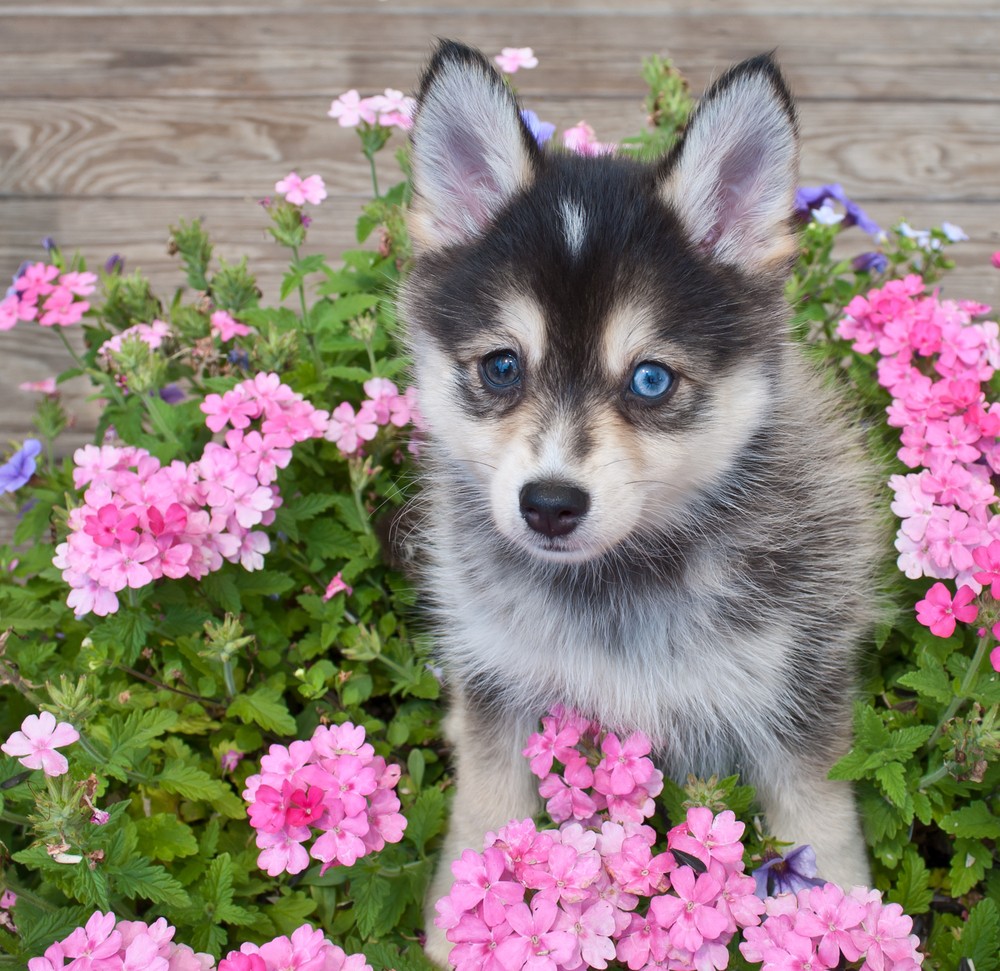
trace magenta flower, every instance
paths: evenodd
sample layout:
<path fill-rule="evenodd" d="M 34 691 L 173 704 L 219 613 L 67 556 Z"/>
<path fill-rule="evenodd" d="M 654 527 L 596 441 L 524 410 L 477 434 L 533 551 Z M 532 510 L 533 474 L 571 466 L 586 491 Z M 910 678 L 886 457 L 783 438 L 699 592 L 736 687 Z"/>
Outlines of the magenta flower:
<path fill-rule="evenodd" d="M 322 599 L 326 602 L 339 593 L 343 592 L 349 595 L 353 593 L 353 588 L 345 583 L 339 571 L 330 581 L 325 591 Z"/>
<path fill-rule="evenodd" d="M 286 201 L 294 205 L 301 205 L 307 202 L 317 206 L 328 196 L 323 179 L 317 174 L 311 175 L 304 179 L 300 178 L 297 173 L 292 172 L 283 179 L 276 183 L 275 190 L 284 196 Z"/>
<path fill-rule="evenodd" d="M 39 715 L 28 715 L 22 723 L 21 730 L 14 732 L 0 748 L 5 754 L 17 758 L 26 768 L 33 769 L 41 768 L 46 775 L 55 777 L 64 774 L 68 769 L 68 760 L 55 749 L 74 743 L 80 738 L 79 733 L 71 724 L 57 721 L 53 714 L 44 711 Z"/>
<path fill-rule="evenodd" d="M 943 583 L 937 582 L 929 589 L 925 598 L 916 604 L 917 621 L 930 629 L 933 634 L 940 637 L 949 637 L 954 633 L 956 622 L 969 623 L 975 620 L 978 613 L 978 607 L 971 603 L 975 596 L 973 589 L 966 585 L 961 587 L 952 599 L 947 588 Z"/>

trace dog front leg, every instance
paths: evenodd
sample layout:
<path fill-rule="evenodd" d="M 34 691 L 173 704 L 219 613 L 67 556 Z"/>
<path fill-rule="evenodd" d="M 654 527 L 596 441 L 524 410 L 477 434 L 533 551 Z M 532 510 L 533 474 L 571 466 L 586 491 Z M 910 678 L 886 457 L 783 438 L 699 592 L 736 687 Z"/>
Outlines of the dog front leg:
<path fill-rule="evenodd" d="M 451 865 L 467 848 L 482 852 L 484 834 L 498 829 L 511 820 L 534 816 L 540 805 L 536 780 L 531 774 L 522 752 L 531 733 L 538 729 L 535 718 L 508 714 L 482 713 L 457 692 L 444 724 L 445 734 L 453 748 L 453 767 L 456 784 L 448 831 L 425 906 L 426 952 L 432 960 L 445 967 L 449 966 L 448 955 L 452 946 L 446 939 L 443 931 L 434 925 L 435 903 L 450 892 L 453 881 Z"/>
<path fill-rule="evenodd" d="M 760 782 L 758 792 L 769 831 L 780 840 L 800 845 L 810 844 L 816 855 L 818 876 L 847 890 L 854 886 L 871 886 L 871 876 L 865 841 L 861 830 L 852 789 L 848 782 L 828 779 L 813 767 L 807 768 L 796 764 L 790 756 L 780 777 Z"/>

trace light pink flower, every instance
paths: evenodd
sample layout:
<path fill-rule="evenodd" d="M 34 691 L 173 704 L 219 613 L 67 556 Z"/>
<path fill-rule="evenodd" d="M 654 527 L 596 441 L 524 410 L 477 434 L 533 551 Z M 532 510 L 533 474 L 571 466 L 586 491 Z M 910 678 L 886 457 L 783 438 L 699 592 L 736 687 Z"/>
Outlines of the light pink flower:
<path fill-rule="evenodd" d="M 501 53 L 493 59 L 504 73 L 511 74 L 515 73 L 520 69 L 530 69 L 537 66 L 538 62 L 531 47 L 519 48 L 507 47 L 502 49 Z"/>
<path fill-rule="evenodd" d="M 226 310 L 217 310 L 210 316 L 210 327 L 213 332 L 218 334 L 223 343 L 227 342 L 237 336 L 247 336 L 252 332 L 248 326 L 237 321 Z"/>
<path fill-rule="evenodd" d="M 292 172 L 283 179 L 276 183 L 275 190 L 284 196 L 286 200 L 294 205 L 301 205 L 307 202 L 316 205 L 322 202 L 327 196 L 325 185 L 322 178 L 317 174 L 311 175 L 304 179 L 300 178 L 297 173 Z"/>
<path fill-rule="evenodd" d="M 340 451 L 346 455 L 353 455 L 360 449 L 362 442 L 372 440 L 378 432 L 378 425 L 373 405 L 367 401 L 362 403 L 356 415 L 350 402 L 343 402 L 332 411 L 325 437 L 336 444 Z"/>
<path fill-rule="evenodd" d="M 14 732 L 0 748 L 6 754 L 16 758 L 26 767 L 32 769 L 41 768 L 47 776 L 60 776 L 68 770 L 68 760 L 54 749 L 74 743 L 79 739 L 79 734 L 73 726 L 64 722 L 58 722 L 53 714 L 44 711 L 39 715 L 28 715 L 22 723 L 21 730 Z"/>
<path fill-rule="evenodd" d="M 376 120 L 376 112 L 368 99 L 362 99 L 355 88 L 340 95 L 332 103 L 327 116 L 337 119 L 340 126 L 345 127 L 355 127 L 362 122 L 374 124 Z"/>
<path fill-rule="evenodd" d="M 30 392 L 36 392 L 51 395 L 55 394 L 57 390 L 55 377 L 49 377 L 38 381 L 33 381 L 23 382 L 18 385 L 19 390 Z M 0 324 L 0 331 L 4 328 Z"/>

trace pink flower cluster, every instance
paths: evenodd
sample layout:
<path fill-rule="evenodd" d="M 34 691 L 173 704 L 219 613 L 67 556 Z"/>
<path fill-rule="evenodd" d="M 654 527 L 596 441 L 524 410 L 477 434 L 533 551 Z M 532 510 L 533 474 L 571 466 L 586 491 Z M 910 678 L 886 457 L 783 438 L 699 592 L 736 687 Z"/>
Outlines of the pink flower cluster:
<path fill-rule="evenodd" d="M 233 951 L 220 961 L 217 971 L 373 971 L 363 954 L 347 955 L 342 949 L 325 938 L 323 932 L 305 924 L 296 929 L 290 936 L 280 936 L 260 946 L 248 943 L 243 944 L 239 951 Z"/>
<path fill-rule="evenodd" d="M 365 442 L 373 440 L 380 426 L 391 425 L 398 428 L 411 422 L 419 428 L 421 421 L 416 399 L 416 390 L 414 386 L 401 393 L 391 380 L 379 376 L 365 381 L 363 388 L 368 397 L 360 405 L 356 413 L 350 402 L 343 402 L 332 410 L 325 437 L 335 443 L 340 451 L 346 455 L 357 455 Z"/>
<path fill-rule="evenodd" d="M 241 563 L 247 570 L 260 569 L 271 544 L 267 535 L 254 527 L 270 525 L 282 500 L 275 482 L 278 470 L 290 463 L 293 444 L 325 434 L 328 413 L 316 409 L 273 374 L 260 373 L 222 394 L 209 394 L 201 406 L 211 431 L 224 433 L 224 444 L 210 442 L 194 464 L 175 461 L 166 467 L 140 447 L 88 446 L 75 452 L 74 482 L 78 488 L 87 487 L 82 505 L 70 511 L 68 540 L 57 547 L 54 562 L 72 589 L 67 602 L 79 616 L 92 612 L 101 617 L 118 610 L 118 593 L 125 588 L 140 588 L 163 576 L 200 578 L 220 568 L 224 561 Z"/>
<path fill-rule="evenodd" d="M 653 800 L 662 790 L 662 774 L 648 757 L 652 746 L 642 733 L 633 734 L 623 744 L 613 733 L 604 733 L 599 725 L 558 705 L 550 715 L 542 719 L 542 731 L 531 736 L 523 753 L 528 758 L 532 773 L 542 780 L 538 791 L 546 800 L 546 810 L 555 823 L 562 823 L 573 819 L 589 826 L 598 821 L 599 814 L 605 812 L 611 821 L 639 823 L 654 812 Z M 581 744 L 591 753 L 589 759 L 580 749 Z M 553 771 L 554 762 L 561 764 L 561 771 Z"/>
<path fill-rule="evenodd" d="M 286 201 L 294 205 L 302 205 L 308 203 L 318 205 L 328 196 L 323 179 L 316 173 L 303 179 L 294 171 L 275 184 L 275 190 L 284 196 Z"/>
<path fill-rule="evenodd" d="M 495 834 L 487 834 L 483 854 L 468 850 L 452 866 L 456 880 L 449 895 L 437 903 L 437 923 L 455 945 L 450 956 L 458 971 L 573 971 L 585 968 L 604 968 L 615 959 L 634 971 L 659 967 L 705 971 L 727 967 L 727 944 L 739 928 L 758 924 L 765 905 L 755 894 L 755 881 L 743 872 L 742 824 L 728 811 L 715 815 L 705 807 L 690 808 L 686 821 L 668 832 L 666 849 L 656 850 L 657 833 L 641 821 L 655 810 L 650 792 L 659 792 L 662 778 L 647 757 L 650 742 L 638 732 L 623 742 L 570 712 L 559 710 L 543 721 L 543 733 L 532 737 L 525 752 L 536 775 L 551 780 L 553 760 L 563 764 L 564 789 L 583 792 L 588 774 L 594 791 L 584 799 L 556 803 L 559 817 L 575 806 L 578 817 L 592 810 L 585 822 L 564 822 L 559 830 L 537 831 L 532 820 L 513 821 Z"/>
<path fill-rule="evenodd" d="M 121 352 L 123 345 L 127 340 L 137 338 L 147 345 L 151 349 L 158 349 L 172 333 L 169 324 L 161 320 L 156 319 L 150 324 L 142 323 L 134 325 L 116 334 L 103 343 L 98 349 L 98 354 L 106 363 L 112 360 L 112 354 Z"/>
<path fill-rule="evenodd" d="M 917 971 L 923 960 L 917 935 L 912 934 L 912 919 L 904 914 L 900 905 L 883 903 L 879 891 L 856 888 L 847 893 L 835 885 L 828 884 L 791 894 L 783 894 L 766 901 L 766 918 L 759 927 L 748 927 L 744 932 L 744 941 L 738 947 L 748 961 L 762 964 L 762 971 L 824 971 L 861 961 L 860 971 Z"/>
<path fill-rule="evenodd" d="M 296 875 L 307 868 L 311 858 L 322 863 L 321 873 L 333 865 L 352 865 L 358 858 L 401 840 L 406 823 L 394 790 L 400 776 L 399 766 L 387 764 L 365 740 L 365 729 L 348 722 L 338 726 L 319 726 L 309 740 L 292 742 L 289 747 L 273 744 L 261 761 L 261 772 L 248 778 L 243 796 L 249 805 L 248 814 L 261 852 L 257 864 L 272 876 L 285 872 Z M 308 852 L 304 844 L 315 836 Z"/>
<path fill-rule="evenodd" d="M 616 145 L 612 143 L 603 143 L 598 140 L 594 128 L 585 121 L 580 121 L 577 125 L 565 130 L 562 136 L 564 146 L 571 151 L 584 156 L 595 156 L 611 154 L 616 150 Z"/>
<path fill-rule="evenodd" d="M 397 127 L 404 130 L 410 130 L 417 105 L 415 99 L 393 89 L 386 89 L 383 95 L 377 95 L 362 99 L 356 88 L 339 95 L 332 103 L 327 116 L 337 119 L 340 126 L 354 128 L 363 123 L 385 127 Z"/>
<path fill-rule="evenodd" d="M 90 304 L 85 298 L 94 291 L 97 280 L 96 274 L 88 272 L 63 272 L 56 266 L 40 262 L 26 266 L 16 279 L 11 290 L 0 302 L 0 331 L 12 329 L 19 321 L 29 322 L 35 320 L 42 326 L 69 326 L 79 323 Z"/>
<path fill-rule="evenodd" d="M 175 930 L 163 917 L 150 924 L 140 921 L 118 920 L 114 913 L 103 914 L 97 910 L 83 927 L 78 927 L 64 939 L 49 946 L 43 956 L 29 959 L 28 971 L 148 971 L 210 971 L 215 961 L 210 955 L 194 951 L 187 945 L 172 943 Z"/>
<path fill-rule="evenodd" d="M 755 894 L 756 881 L 744 872 L 743 824 L 729 810 L 715 814 L 707 807 L 690 807 L 684 821 L 667 832 L 664 848 L 653 828 L 642 821 L 654 812 L 651 791 L 660 789 L 659 774 L 648 758 L 649 742 L 640 732 L 623 741 L 570 711 L 556 709 L 524 749 L 534 773 L 546 781 L 561 774 L 564 791 L 579 790 L 586 796 L 557 803 L 557 816 L 564 820 L 559 830 L 537 830 L 532 820 L 514 821 L 485 837 L 483 853 L 467 850 L 452 865 L 455 881 L 449 895 L 438 901 L 436 923 L 454 945 L 449 958 L 458 971 L 580 971 L 620 962 L 633 971 L 720 971 L 729 965 L 728 943 L 741 931 L 740 948 L 749 961 L 764 962 L 764 971 L 825 971 L 837 967 L 842 954 L 848 961 L 865 960 L 865 971 L 913 971 L 921 961 L 910 921 L 896 904 L 883 905 L 878 892 L 856 889 L 847 895 L 833 884 L 763 900 Z"/>
<path fill-rule="evenodd" d="M 7 756 L 16 757 L 21 764 L 30 769 L 41 769 L 46 776 L 56 777 L 68 772 L 68 762 L 65 756 L 54 750 L 75 743 L 80 737 L 78 731 L 68 722 L 58 722 L 52 713 L 44 711 L 37 715 L 28 715 L 23 721 L 20 730 L 13 733 L 0 747 Z"/>
<path fill-rule="evenodd" d="M 852 299 L 837 330 L 860 353 L 878 352 L 877 381 L 892 394 L 887 423 L 901 429 L 900 460 L 914 472 L 889 478 L 895 496 L 891 508 L 902 520 L 896 539 L 899 568 L 910 578 L 954 579 L 960 595 L 946 606 L 936 583 L 921 621 L 945 637 L 954 630 L 955 609 L 967 606 L 971 595 L 978 594 L 989 576 L 1000 572 L 1000 520 L 993 478 L 1000 470 L 1000 404 L 988 401 L 985 388 L 1000 364 L 1000 328 L 995 321 L 974 321 L 990 308 L 967 301 L 947 301 L 926 293 L 922 278 L 914 274 Z"/>

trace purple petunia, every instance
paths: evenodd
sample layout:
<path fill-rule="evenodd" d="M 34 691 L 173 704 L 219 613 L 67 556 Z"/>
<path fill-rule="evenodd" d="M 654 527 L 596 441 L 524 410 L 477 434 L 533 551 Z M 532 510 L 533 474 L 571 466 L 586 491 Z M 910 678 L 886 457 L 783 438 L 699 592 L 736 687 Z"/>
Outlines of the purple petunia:
<path fill-rule="evenodd" d="M 795 210 L 800 219 L 807 222 L 811 217 L 812 210 L 821 207 L 826 200 L 830 199 L 840 203 L 844 207 L 846 215 L 842 225 L 846 228 L 855 224 L 869 235 L 877 236 L 882 232 L 881 227 L 870 218 L 861 207 L 848 198 L 841 185 L 836 183 L 813 187 L 801 187 L 797 190 L 795 198 Z"/>
<path fill-rule="evenodd" d="M 521 111 L 521 117 L 535 139 L 540 148 L 551 138 L 555 131 L 556 125 L 541 121 L 536 113 L 526 109 Z"/>
<path fill-rule="evenodd" d="M 762 899 L 782 893 L 797 893 L 801 890 L 824 885 L 826 881 L 817 877 L 817 868 L 815 852 L 810 845 L 803 845 L 792 850 L 783 857 L 776 856 L 768 860 L 751 874 L 756 882 L 756 895 Z"/>
<path fill-rule="evenodd" d="M 13 492 L 25 485 L 35 473 L 36 467 L 35 459 L 41 451 L 42 447 L 41 442 L 35 439 L 26 439 L 21 449 L 13 455 L 7 463 L 0 467 L 0 493 Z"/>

